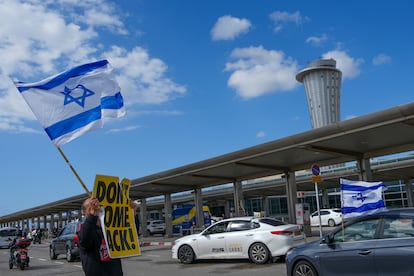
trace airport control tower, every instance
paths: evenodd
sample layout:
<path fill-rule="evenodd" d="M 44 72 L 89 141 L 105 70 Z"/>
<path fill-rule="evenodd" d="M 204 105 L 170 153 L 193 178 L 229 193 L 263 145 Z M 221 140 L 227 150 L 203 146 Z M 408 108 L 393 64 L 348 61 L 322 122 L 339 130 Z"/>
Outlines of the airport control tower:
<path fill-rule="evenodd" d="M 306 68 L 300 71 L 296 76 L 296 80 L 304 84 L 306 93 L 310 117 L 313 128 L 318 128 L 340 121 L 340 92 L 341 88 L 342 72 L 336 68 L 336 61 L 333 59 L 322 59 L 309 63 Z"/>

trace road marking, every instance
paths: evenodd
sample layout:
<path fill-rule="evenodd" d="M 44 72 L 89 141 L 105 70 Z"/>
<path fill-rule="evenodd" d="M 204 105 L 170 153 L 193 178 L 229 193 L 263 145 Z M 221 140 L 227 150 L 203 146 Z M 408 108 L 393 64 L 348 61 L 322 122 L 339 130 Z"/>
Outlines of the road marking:
<path fill-rule="evenodd" d="M 63 264 L 65 263 L 56 261 L 54 263 L 59 264 Z"/>
<path fill-rule="evenodd" d="M 145 256 L 152 257 L 160 257 L 160 255 L 147 255 Z"/>
<path fill-rule="evenodd" d="M 38 258 L 38 260 L 43 261 L 47 261 L 47 260 L 42 258 Z"/>
<path fill-rule="evenodd" d="M 82 266 L 80 265 L 72 265 L 75 267 L 82 268 Z"/>

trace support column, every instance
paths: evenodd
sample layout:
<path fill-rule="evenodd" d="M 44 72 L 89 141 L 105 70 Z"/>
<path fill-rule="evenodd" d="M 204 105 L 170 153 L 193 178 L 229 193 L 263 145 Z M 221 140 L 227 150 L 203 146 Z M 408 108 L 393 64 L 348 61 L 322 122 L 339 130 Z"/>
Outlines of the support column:
<path fill-rule="evenodd" d="M 194 199 L 196 210 L 196 227 L 200 229 L 203 228 L 204 228 L 204 221 L 203 202 L 202 198 L 201 189 L 199 188 L 194 190 Z"/>
<path fill-rule="evenodd" d="M 146 199 L 141 199 L 140 209 L 141 219 L 141 230 L 142 236 L 146 237 L 148 236 L 147 227 L 147 206 Z"/>
<path fill-rule="evenodd" d="M 264 216 L 270 216 L 270 210 L 269 201 L 269 197 L 265 196 L 267 197 L 263 197 L 263 198 L 262 201 L 263 199 Z"/>
<path fill-rule="evenodd" d="M 286 183 L 286 192 L 287 196 L 288 210 L 289 222 L 292 223 L 296 223 L 296 216 L 295 205 L 297 202 L 297 193 L 296 182 L 295 173 L 290 171 L 285 173 Z"/>
<path fill-rule="evenodd" d="M 230 216 L 230 201 L 228 200 L 226 200 L 224 206 L 224 212 L 223 216 L 224 215 L 223 219 L 225 218 L 229 218 Z"/>
<path fill-rule="evenodd" d="M 168 237 L 172 237 L 173 232 L 172 229 L 172 207 L 171 194 L 165 194 L 165 207 L 164 205 L 165 213 L 165 218 L 166 236 Z"/>
<path fill-rule="evenodd" d="M 408 207 L 414 207 L 413 198 L 413 192 L 411 180 L 410 178 L 407 178 L 404 180 L 405 184 L 406 193 L 407 195 Z"/>
<path fill-rule="evenodd" d="M 373 176 L 370 164 L 370 160 L 365 158 L 363 159 L 359 159 L 357 163 L 358 165 L 359 176 L 359 180 L 368 182 L 373 180 Z"/>
<path fill-rule="evenodd" d="M 323 189 L 322 192 L 322 208 L 330 208 L 329 203 L 329 196 L 328 191 L 327 189 Z"/>
<path fill-rule="evenodd" d="M 236 217 L 240 216 L 244 216 L 244 200 L 243 196 L 242 185 L 241 181 L 237 180 L 234 183 L 233 181 L 234 189 L 234 199 L 235 215 Z"/>

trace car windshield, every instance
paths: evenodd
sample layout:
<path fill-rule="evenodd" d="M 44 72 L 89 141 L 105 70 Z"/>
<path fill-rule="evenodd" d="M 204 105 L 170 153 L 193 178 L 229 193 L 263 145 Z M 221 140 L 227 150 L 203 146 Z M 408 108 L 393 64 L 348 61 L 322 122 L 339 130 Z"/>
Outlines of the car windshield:
<path fill-rule="evenodd" d="M 282 221 L 276 219 L 268 218 L 263 218 L 258 220 L 260 221 L 259 222 L 267 224 L 274 226 L 286 225 L 286 223 Z"/>
<path fill-rule="evenodd" d="M 332 211 L 337 213 L 341 213 L 341 209 L 333 209 Z"/>

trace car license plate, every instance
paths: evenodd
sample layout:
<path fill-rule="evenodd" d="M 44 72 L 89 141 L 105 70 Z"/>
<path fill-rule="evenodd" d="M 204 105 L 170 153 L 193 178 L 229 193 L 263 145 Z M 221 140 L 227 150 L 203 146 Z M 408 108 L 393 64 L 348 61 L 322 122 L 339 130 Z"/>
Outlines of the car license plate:
<path fill-rule="evenodd" d="M 294 232 L 295 236 L 303 235 L 301 234 L 303 233 L 299 230 L 297 230 Z"/>

